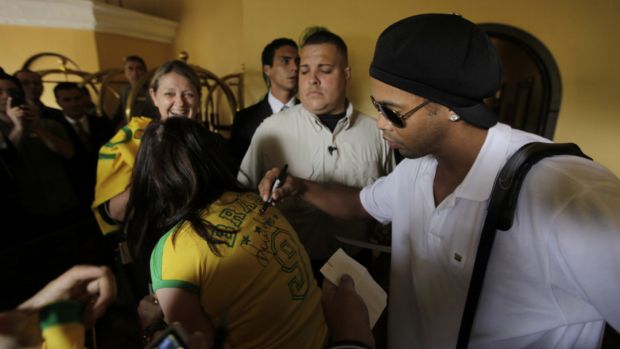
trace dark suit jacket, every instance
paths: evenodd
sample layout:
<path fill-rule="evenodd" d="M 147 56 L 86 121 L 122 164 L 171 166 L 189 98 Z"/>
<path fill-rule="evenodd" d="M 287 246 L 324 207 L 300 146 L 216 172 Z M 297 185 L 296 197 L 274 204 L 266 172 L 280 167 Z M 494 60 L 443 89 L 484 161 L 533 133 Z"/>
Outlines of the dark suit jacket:
<path fill-rule="evenodd" d="M 3 223 L 3 229 L 7 232 L 12 231 L 24 231 L 19 230 L 24 218 L 22 215 L 22 211 L 19 206 L 19 194 L 13 168 L 13 164 L 16 160 L 18 156 L 17 151 L 13 145 L 8 139 L 8 132 L 12 126 L 0 120 L 0 132 L 3 136 L 4 142 L 0 142 L 0 219 Z M 11 247 L 13 243 L 20 240 L 19 234 L 3 234 L 3 247 Z M 4 226 L 5 222 L 8 226 Z"/>
<path fill-rule="evenodd" d="M 61 110 L 49 107 L 44 105 L 43 103 L 39 102 L 37 105 L 39 106 L 42 118 L 46 118 L 51 119 L 58 121 L 62 118 L 64 118 L 64 116 Z"/>
<path fill-rule="evenodd" d="M 230 141 L 232 155 L 238 164 L 241 162 L 251 142 L 251 140 L 255 131 L 262 121 L 273 114 L 266 95 L 262 100 L 255 104 L 238 112 L 233 123 Z"/>
<path fill-rule="evenodd" d="M 114 134 L 114 127 L 110 120 L 104 117 L 99 117 L 92 115 L 87 115 L 90 131 L 90 135 L 88 144 L 84 144 L 71 124 L 63 116 L 60 121 L 68 135 L 75 149 L 75 153 L 74 157 L 66 162 L 67 172 L 81 205 L 86 206 L 90 206 L 94 196 L 94 188 L 96 181 L 96 169 L 99 149 L 103 144 L 107 143 Z"/>
<path fill-rule="evenodd" d="M 158 109 L 155 106 L 149 95 L 147 86 L 144 86 L 137 97 L 132 110 L 132 114 L 135 116 L 143 116 L 155 119 L 159 119 L 160 117 Z M 119 103 L 117 109 L 112 117 L 112 122 L 117 129 L 128 123 L 125 117 L 125 109 L 128 96 L 131 91 L 131 86 L 125 86 L 120 92 Z"/>

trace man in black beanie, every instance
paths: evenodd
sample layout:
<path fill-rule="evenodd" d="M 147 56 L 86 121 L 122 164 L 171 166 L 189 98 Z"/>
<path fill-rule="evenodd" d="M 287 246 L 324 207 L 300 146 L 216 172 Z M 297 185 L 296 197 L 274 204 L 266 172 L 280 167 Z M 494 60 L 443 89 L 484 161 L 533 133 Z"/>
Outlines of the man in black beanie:
<path fill-rule="evenodd" d="M 483 99 L 494 94 L 500 86 L 501 68 L 498 54 L 486 35 L 473 23 L 457 15 L 425 14 L 403 19 L 387 28 L 379 37 L 370 70 L 372 101 L 379 113 L 377 125 L 392 148 L 397 149 L 407 158 L 389 175 L 360 190 L 314 183 L 289 176 L 282 187 L 273 193 L 274 201 L 295 194 L 334 216 L 347 219 L 371 216 L 383 223 L 392 223 L 392 249 L 388 328 L 389 348 L 454 348 L 456 343 L 479 240 L 495 178 L 509 157 L 526 143 L 547 140 L 497 122 L 497 117 L 484 106 Z M 620 329 L 620 221 L 620 181 L 610 171 L 587 159 L 569 156 L 544 159 L 530 170 L 521 189 L 511 230 L 498 232 L 490 258 L 468 348 L 598 348 L 606 321 L 615 328 Z M 327 323 L 333 323 L 333 314 L 347 314 L 347 303 L 324 301 Z M 259 187 L 265 199 L 278 170 L 267 172 Z"/>

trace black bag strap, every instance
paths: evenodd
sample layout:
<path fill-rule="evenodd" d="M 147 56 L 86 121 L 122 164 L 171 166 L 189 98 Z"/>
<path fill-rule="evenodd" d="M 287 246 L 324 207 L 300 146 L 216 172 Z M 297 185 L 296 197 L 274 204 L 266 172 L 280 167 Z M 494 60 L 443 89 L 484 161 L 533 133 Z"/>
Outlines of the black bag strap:
<path fill-rule="evenodd" d="M 591 158 L 584 154 L 576 144 L 570 143 L 564 143 L 560 144 L 552 143 L 533 142 L 523 146 L 511 156 L 496 178 L 491 195 L 486 219 L 481 234 L 462 319 L 456 347 L 458 349 L 463 349 L 467 348 L 487 266 L 497 229 L 506 231 L 511 228 L 519 192 L 524 179 L 532 166 L 544 158 L 557 155 L 572 155 L 586 158 L 591 160 Z"/>

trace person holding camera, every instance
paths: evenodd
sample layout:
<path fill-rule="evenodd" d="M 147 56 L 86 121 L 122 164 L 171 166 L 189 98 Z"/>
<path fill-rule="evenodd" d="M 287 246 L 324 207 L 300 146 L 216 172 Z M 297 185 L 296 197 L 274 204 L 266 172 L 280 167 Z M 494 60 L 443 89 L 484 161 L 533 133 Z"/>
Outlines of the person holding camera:
<path fill-rule="evenodd" d="M 59 120 L 63 118 L 63 115 L 61 110 L 47 106 L 41 100 L 44 88 L 42 77 L 39 73 L 28 69 L 20 69 L 13 74 L 20 82 L 24 91 L 25 97 L 28 102 L 39 110 L 40 116 L 41 118 Z"/>
<path fill-rule="evenodd" d="M 0 77 L 0 131 L 15 150 L 16 155 L 9 167 L 15 182 L 21 208 L 24 212 L 27 222 L 41 224 L 36 228 L 47 229 L 53 228 L 54 224 L 63 222 L 62 216 L 74 208 L 77 204 L 76 196 L 66 174 L 63 161 L 74 157 L 74 149 L 69 141 L 63 128 L 57 121 L 41 118 L 37 107 L 26 103 L 24 96 L 24 92 L 19 80 L 13 76 L 3 73 Z"/>

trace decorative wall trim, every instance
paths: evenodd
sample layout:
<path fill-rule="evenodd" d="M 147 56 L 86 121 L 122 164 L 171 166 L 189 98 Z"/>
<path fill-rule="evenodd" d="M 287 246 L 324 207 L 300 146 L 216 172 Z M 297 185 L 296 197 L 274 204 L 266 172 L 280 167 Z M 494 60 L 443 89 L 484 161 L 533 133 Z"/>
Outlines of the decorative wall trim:
<path fill-rule="evenodd" d="M 85 0 L 0 0 L 0 25 L 16 25 L 41 27 L 75 29 L 82 30 L 92 30 L 96 32 L 116 34 L 165 43 L 173 43 L 177 26 L 177 22 L 102 3 Z"/>

